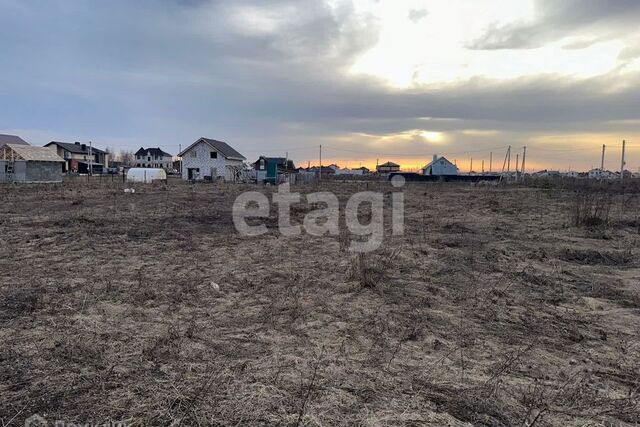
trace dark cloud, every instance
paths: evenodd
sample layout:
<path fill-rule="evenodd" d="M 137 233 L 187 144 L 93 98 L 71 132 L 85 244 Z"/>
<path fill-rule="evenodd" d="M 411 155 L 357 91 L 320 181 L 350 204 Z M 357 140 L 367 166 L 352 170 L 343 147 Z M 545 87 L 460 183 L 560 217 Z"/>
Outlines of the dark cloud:
<path fill-rule="evenodd" d="M 459 150 L 507 144 L 540 132 L 595 132 L 633 129 L 640 116 L 640 99 L 635 95 L 640 85 L 638 74 L 613 74 L 581 81 L 549 76 L 500 81 L 480 79 L 439 87 L 419 87 L 405 90 L 391 89 L 376 79 L 348 74 L 349 65 L 377 42 L 378 28 L 374 18 L 356 13 L 347 2 L 334 9 L 321 0 L 240 0 L 236 1 L 188 0 L 87 2 L 79 0 L 0 0 L 0 129 L 30 131 L 34 143 L 45 143 L 48 139 L 91 140 L 118 147 L 114 140 L 131 148 L 152 143 L 173 151 L 203 135 L 229 140 L 248 156 L 284 147 L 298 150 L 302 159 L 314 154 L 303 147 L 340 140 L 343 146 L 366 151 L 372 148 L 365 141 L 419 129 L 458 134 Z M 402 147 L 409 154 L 431 150 L 412 137 Z M 480 138 L 461 134 L 468 129 L 503 132 Z M 550 8 L 551 2 L 543 2 L 548 14 L 562 7 Z M 536 38 L 543 30 L 531 27 Z"/>
<path fill-rule="evenodd" d="M 640 2 L 633 0 L 536 0 L 535 6 L 536 16 L 532 22 L 519 22 L 501 26 L 493 25 L 480 37 L 469 44 L 469 48 L 486 50 L 503 49 L 526 49 L 537 48 L 570 35 L 599 33 L 601 37 L 597 38 L 590 38 L 592 42 L 611 37 L 616 37 L 631 30 L 636 32 L 638 21 L 640 17 Z M 585 47 L 591 44 L 583 42 Z"/>

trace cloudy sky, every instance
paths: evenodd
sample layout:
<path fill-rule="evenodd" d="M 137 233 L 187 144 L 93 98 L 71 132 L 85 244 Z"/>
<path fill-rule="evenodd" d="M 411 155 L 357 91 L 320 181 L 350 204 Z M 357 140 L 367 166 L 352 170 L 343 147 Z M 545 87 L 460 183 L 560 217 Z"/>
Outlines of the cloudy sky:
<path fill-rule="evenodd" d="M 0 133 L 15 133 L 39 146 L 51 140 L 88 141 L 117 149 L 159 146 L 174 154 L 201 136 L 226 140 L 252 161 L 259 155 L 288 155 L 300 164 L 317 162 L 319 145 L 323 144 L 323 161 L 356 167 L 391 160 L 413 170 L 437 153 L 445 155 L 465 170 L 474 157 L 474 169 L 489 168 L 489 155 L 493 151 L 493 169 L 502 167 L 506 146 L 513 146 L 513 162 L 523 146 L 528 146 L 528 168 L 585 169 L 599 164 L 601 145 L 608 144 L 607 168 L 619 169 L 621 139 L 629 141 L 628 168 L 637 171 L 640 163 L 640 0 L 273 0 L 0 0 Z"/>

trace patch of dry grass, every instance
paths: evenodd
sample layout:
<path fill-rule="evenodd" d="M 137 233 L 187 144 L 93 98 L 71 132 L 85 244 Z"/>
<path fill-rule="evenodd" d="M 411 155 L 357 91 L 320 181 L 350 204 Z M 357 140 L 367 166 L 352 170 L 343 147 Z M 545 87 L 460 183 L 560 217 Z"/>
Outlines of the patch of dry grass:
<path fill-rule="evenodd" d="M 406 235 L 389 237 L 378 251 L 360 256 L 347 252 L 349 234 L 324 238 L 279 236 L 273 226 L 278 221 L 274 209 L 268 234 L 256 239 L 236 235 L 229 212 L 236 194 L 255 187 L 243 185 L 187 185 L 180 182 L 136 187 L 136 194 L 125 194 L 119 181 L 76 181 L 54 186 L 0 186 L 0 328 L 0 424 L 21 425 L 31 413 L 76 423 L 126 421 L 136 425 L 470 425 L 633 425 L 640 417 L 640 376 L 638 259 L 640 238 L 635 225 L 638 199 L 612 193 L 605 238 L 567 221 L 575 210 L 572 188 L 477 187 L 449 184 L 409 184 L 406 188 Z M 335 191 L 343 204 L 354 191 L 373 190 L 392 191 L 388 183 L 325 183 L 323 190 Z M 311 206 L 298 205 L 292 217 L 299 222 Z M 316 191 L 312 185 L 293 188 L 303 192 Z"/>

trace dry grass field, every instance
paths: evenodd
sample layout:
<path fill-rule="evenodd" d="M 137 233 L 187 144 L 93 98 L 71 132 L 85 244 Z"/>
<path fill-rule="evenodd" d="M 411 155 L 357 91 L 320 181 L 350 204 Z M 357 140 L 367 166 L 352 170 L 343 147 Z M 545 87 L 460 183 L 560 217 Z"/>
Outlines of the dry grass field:
<path fill-rule="evenodd" d="M 21 425 L 32 414 L 69 423 L 127 422 L 133 425 L 251 425 L 634 426 L 640 419 L 640 201 L 637 193 L 600 193 L 559 187 L 475 186 L 467 184 L 406 184 L 406 235 L 386 238 L 380 250 L 360 256 L 347 251 L 349 237 L 281 237 L 276 230 L 276 208 L 266 222 L 271 231 L 263 237 L 239 237 L 230 218 L 233 200 L 250 185 L 190 185 L 172 181 L 168 185 L 138 186 L 135 194 L 124 193 L 122 182 L 79 181 L 53 186 L 0 186 L 0 426 Z M 396 191 L 387 183 L 334 183 L 323 183 L 323 190 L 336 192 L 343 202 L 357 190 Z M 298 222 L 312 207 L 295 206 L 292 217 Z M 292 188 L 304 193 L 317 190 L 310 186 Z"/>

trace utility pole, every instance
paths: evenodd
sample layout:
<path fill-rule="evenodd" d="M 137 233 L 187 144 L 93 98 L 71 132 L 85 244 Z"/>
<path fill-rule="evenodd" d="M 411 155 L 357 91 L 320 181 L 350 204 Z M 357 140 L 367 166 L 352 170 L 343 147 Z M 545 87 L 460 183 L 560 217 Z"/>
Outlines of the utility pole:
<path fill-rule="evenodd" d="M 318 180 L 321 181 L 322 173 L 322 146 L 320 143 L 319 150 L 319 160 L 320 164 L 319 169 Z"/>
<path fill-rule="evenodd" d="M 604 171 L 605 153 L 606 149 L 606 145 L 603 144 L 602 149 L 601 166 L 601 171 Z"/>
<path fill-rule="evenodd" d="M 90 145 L 89 152 L 89 162 L 90 160 L 89 169 L 89 175 L 92 176 L 93 168 L 92 169 L 93 165 L 92 146 L 92 141 L 89 141 L 89 147 Z M 86 146 L 85 147 L 86 149 Z"/>
<path fill-rule="evenodd" d="M 505 170 L 505 166 L 507 166 L 507 162 L 509 159 L 509 165 L 510 163 L 510 150 L 511 146 L 509 146 L 505 155 L 505 156 L 501 172 L 501 180 L 504 176 Z"/>
<path fill-rule="evenodd" d="M 471 158 L 470 163 L 470 173 L 474 172 L 473 171 L 473 158 Z"/>
<path fill-rule="evenodd" d="M 623 140 L 622 146 L 622 150 L 621 169 L 621 181 L 625 180 L 624 179 L 624 170 L 626 165 L 625 160 L 626 140 Z"/>
<path fill-rule="evenodd" d="M 491 152 L 490 151 L 489 167 L 489 173 L 492 173 L 492 161 L 493 153 Z"/>
<path fill-rule="evenodd" d="M 509 146 L 508 149 L 507 153 L 508 161 L 507 168 L 507 172 L 510 173 L 511 155 L 511 146 Z"/>
<path fill-rule="evenodd" d="M 180 166 L 180 175 L 182 178 L 183 172 L 182 164 L 183 165 L 182 159 L 181 157 L 179 162 Z M 179 144 L 179 154 L 182 154 L 182 151 L 181 144 Z"/>
<path fill-rule="evenodd" d="M 485 172 L 485 162 L 486 161 L 482 160 L 482 172 L 483 176 Z"/>
<path fill-rule="evenodd" d="M 527 147 L 525 146 L 524 148 L 523 146 L 522 168 L 521 166 L 522 177 L 523 183 L 525 179 L 525 169 L 526 161 Z"/>
<path fill-rule="evenodd" d="M 515 167 L 516 181 L 519 181 L 519 154 L 516 154 L 516 162 Z"/>

